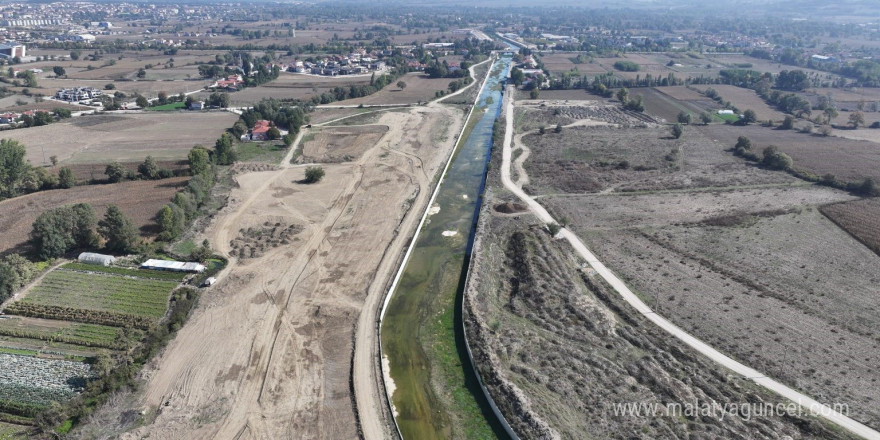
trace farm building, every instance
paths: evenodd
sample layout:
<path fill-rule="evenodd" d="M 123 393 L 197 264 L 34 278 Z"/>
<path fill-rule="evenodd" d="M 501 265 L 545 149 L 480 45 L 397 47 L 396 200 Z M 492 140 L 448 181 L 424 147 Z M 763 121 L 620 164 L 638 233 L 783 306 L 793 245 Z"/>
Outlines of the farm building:
<path fill-rule="evenodd" d="M 108 266 L 115 261 L 115 257 L 108 255 L 101 254 L 88 252 L 83 252 L 78 256 L 78 260 L 80 263 L 97 265 Z"/>
<path fill-rule="evenodd" d="M 179 272 L 192 272 L 199 273 L 203 272 L 206 268 L 205 266 L 194 262 L 182 262 L 170 260 L 164 260 L 150 259 L 142 263 L 140 267 L 144 269 L 172 271 Z"/>

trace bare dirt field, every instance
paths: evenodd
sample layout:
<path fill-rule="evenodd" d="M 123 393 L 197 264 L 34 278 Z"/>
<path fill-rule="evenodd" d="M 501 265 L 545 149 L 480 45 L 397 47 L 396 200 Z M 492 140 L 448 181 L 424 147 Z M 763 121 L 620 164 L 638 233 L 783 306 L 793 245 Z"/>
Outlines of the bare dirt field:
<path fill-rule="evenodd" d="M 540 60 L 544 65 L 552 74 L 557 73 L 563 73 L 575 70 L 587 75 L 596 75 L 608 72 L 608 70 L 599 63 L 595 62 L 575 63 L 571 60 L 577 57 L 578 53 L 554 53 L 540 56 Z"/>
<path fill-rule="evenodd" d="M 873 250 L 880 256 L 880 199 L 873 198 L 828 205 L 821 207 L 821 212 L 838 225 L 847 231 L 855 238 Z"/>
<path fill-rule="evenodd" d="M 769 106 L 752 90 L 729 85 L 720 85 L 716 84 L 711 86 L 703 85 L 694 85 L 693 87 L 703 92 L 710 87 L 716 90 L 723 99 L 729 101 L 742 112 L 748 109 L 755 111 L 759 121 L 765 121 L 771 119 L 778 122 L 784 119 L 785 114 Z"/>
<path fill-rule="evenodd" d="M 384 104 L 414 104 L 420 102 L 425 102 L 435 98 L 435 93 L 438 91 L 448 92 L 449 83 L 455 80 L 447 78 L 430 78 L 426 75 L 419 73 L 410 73 L 397 80 L 405 82 L 407 86 L 403 89 L 399 89 L 396 85 L 397 81 L 387 86 L 376 93 L 360 98 L 352 99 L 338 102 L 333 104 L 346 105 L 354 105 L 363 104 L 367 105 Z"/>
<path fill-rule="evenodd" d="M 809 171 L 819 176 L 830 174 L 843 181 L 860 181 L 868 177 L 880 180 L 880 170 L 877 166 L 880 155 L 880 145 L 869 141 L 846 139 L 837 136 L 825 137 L 818 135 L 800 133 L 794 130 L 779 130 L 758 126 L 738 126 L 713 124 L 705 127 L 694 127 L 729 148 L 735 144 L 738 136 L 747 136 L 751 141 L 753 150 L 759 152 L 769 145 L 775 145 L 792 157 L 795 167 Z M 869 131 L 868 129 L 854 131 Z M 843 131 L 837 129 L 836 133 Z"/>
<path fill-rule="evenodd" d="M 303 228 L 285 245 L 266 249 L 264 255 L 240 261 L 233 257 L 217 285 L 204 295 L 189 321 L 145 375 L 144 395 L 130 408 L 105 407 L 92 420 L 119 420 L 107 415 L 146 408 L 156 420 L 127 434 L 123 438 L 279 438 L 353 438 L 359 436 L 350 385 L 354 332 L 369 332 L 385 283 L 428 199 L 432 180 L 452 147 L 453 135 L 438 145 L 430 135 L 438 126 L 455 134 L 460 128 L 459 111 L 438 106 L 385 114 L 380 122 L 391 130 L 353 162 L 325 165 L 326 176 L 319 184 L 301 184 L 303 167 L 283 165 L 280 170 L 241 174 L 226 206 L 205 233 L 220 252 L 230 252 L 230 242 L 240 237 L 240 231 L 270 223 Z M 363 328 L 354 324 L 366 313 Z M 387 438 L 388 430 L 373 435 Z"/>
<path fill-rule="evenodd" d="M 41 102 L 33 102 L 23 105 L 18 105 L 16 102 L 15 105 L 0 107 L 5 112 L 22 112 L 30 110 L 41 110 L 52 111 L 58 108 L 62 108 L 70 110 L 73 112 L 90 110 L 94 110 L 94 108 L 84 106 L 49 100 L 46 100 Z"/>
<path fill-rule="evenodd" d="M 211 146 L 222 133 L 235 122 L 237 115 L 227 112 L 194 112 L 186 115 L 151 113 L 82 116 L 44 126 L 5 131 L 1 137 L 19 140 L 27 147 L 27 158 L 35 165 L 47 165 L 49 157 L 56 155 L 61 164 L 74 164 L 142 161 L 148 154 L 159 160 L 183 160 L 195 144 Z"/>
<path fill-rule="evenodd" d="M 364 152 L 374 147 L 377 141 L 383 137 L 388 130 L 385 126 L 371 125 L 373 126 L 331 127 L 314 130 L 314 137 L 310 136 L 303 142 L 301 160 L 305 163 L 319 162 L 324 163 L 347 162 L 354 160 L 362 156 Z"/>
<path fill-rule="evenodd" d="M 49 209 L 75 203 L 89 203 L 94 207 L 100 219 L 108 204 L 117 204 L 123 212 L 130 217 L 145 237 L 157 233 L 153 219 L 162 206 L 170 202 L 174 194 L 186 184 L 188 177 L 179 177 L 155 181 L 131 181 L 108 185 L 93 185 L 39 192 L 7 200 L 0 202 L 0 228 L 3 232 L 0 236 L 0 252 L 17 251 L 23 249 L 32 228 L 32 224 L 39 214 Z"/>

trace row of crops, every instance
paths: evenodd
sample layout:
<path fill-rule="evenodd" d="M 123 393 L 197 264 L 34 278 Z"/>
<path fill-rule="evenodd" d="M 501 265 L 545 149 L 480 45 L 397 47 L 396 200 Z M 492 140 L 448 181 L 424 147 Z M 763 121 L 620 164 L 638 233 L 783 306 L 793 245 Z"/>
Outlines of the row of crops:
<path fill-rule="evenodd" d="M 24 338 L 45 341 L 50 343 L 59 342 L 89 347 L 116 349 L 122 349 L 126 348 L 127 341 L 135 338 L 143 333 L 134 330 L 95 324 L 72 323 L 61 326 L 20 325 L 21 319 L 11 318 L 0 320 L 0 336 L 5 336 L 17 338 Z"/>

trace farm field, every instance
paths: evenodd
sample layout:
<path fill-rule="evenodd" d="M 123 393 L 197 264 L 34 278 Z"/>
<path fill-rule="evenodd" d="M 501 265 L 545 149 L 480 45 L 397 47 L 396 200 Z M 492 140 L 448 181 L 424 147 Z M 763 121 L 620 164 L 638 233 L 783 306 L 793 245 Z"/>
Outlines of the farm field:
<path fill-rule="evenodd" d="M 552 74 L 563 73 L 575 70 L 583 74 L 590 75 L 596 75 L 606 73 L 608 70 L 599 63 L 593 62 L 576 63 L 571 60 L 577 57 L 578 53 L 554 53 L 552 54 L 545 54 L 540 56 L 540 60 L 544 65 Z"/>
<path fill-rule="evenodd" d="M 147 327 L 165 315 L 171 290 L 180 282 L 127 277 L 119 274 L 103 273 L 89 273 L 60 268 L 45 275 L 39 283 L 25 293 L 24 297 L 6 307 L 7 313 L 29 316 L 61 319 L 105 325 Z"/>
<path fill-rule="evenodd" d="M 581 101 L 585 100 L 600 101 L 604 99 L 583 89 L 571 89 L 569 90 L 541 90 L 539 94 L 539 100 L 568 100 Z M 530 100 L 528 93 L 518 93 L 515 99 L 519 100 Z"/>
<path fill-rule="evenodd" d="M 38 88 L 31 88 L 32 93 L 40 93 L 47 96 L 54 96 L 58 89 L 80 87 L 91 87 L 102 89 L 108 84 L 113 84 L 115 87 L 114 91 L 120 91 L 129 96 L 140 94 L 150 98 L 155 98 L 161 90 L 171 95 L 199 90 L 212 83 L 212 81 L 199 79 L 191 80 L 161 81 L 146 80 L 128 81 L 117 81 L 102 79 L 95 79 L 47 78 L 40 80 Z"/>
<path fill-rule="evenodd" d="M 874 198 L 827 205 L 822 207 L 821 212 L 834 222 L 876 253 L 880 255 L 880 209 L 880 199 Z"/>
<path fill-rule="evenodd" d="M 335 102 L 334 105 L 356 105 L 363 104 L 367 105 L 384 104 L 414 104 L 420 102 L 425 102 L 435 98 L 435 93 L 438 91 L 448 92 L 448 87 L 449 83 L 456 80 L 447 78 L 439 78 L 433 79 L 421 73 L 409 73 L 398 79 L 398 80 L 375 93 L 364 97 Z M 399 89 L 396 84 L 399 80 L 407 84 L 404 89 Z"/>
<path fill-rule="evenodd" d="M 93 163 L 89 164 L 61 164 L 55 167 L 46 168 L 51 173 L 56 174 L 62 165 L 71 169 L 78 183 L 83 184 L 93 181 L 102 181 L 108 177 L 104 174 L 106 167 L 106 163 Z M 176 172 L 181 172 L 189 168 L 189 163 L 185 160 L 170 160 L 166 161 L 156 161 L 157 165 L 160 169 L 167 169 Z M 137 174 L 137 168 L 143 161 L 143 160 L 128 162 L 120 162 L 121 165 L 133 173 Z"/>
<path fill-rule="evenodd" d="M 869 141 L 846 139 L 835 136 L 827 137 L 801 133 L 794 130 L 779 130 L 754 125 L 745 127 L 713 124 L 708 126 L 693 127 L 730 149 L 736 142 L 738 136 L 746 136 L 751 140 L 753 150 L 759 152 L 769 145 L 775 145 L 792 157 L 795 167 L 809 171 L 818 176 L 832 174 L 839 180 L 851 182 L 860 182 L 866 178 L 880 179 L 880 170 L 876 165 L 880 159 L 880 145 Z"/>
<path fill-rule="evenodd" d="M 760 72 L 769 72 L 775 75 L 784 70 L 790 71 L 796 69 L 801 70 L 811 75 L 817 75 L 818 77 L 829 81 L 836 76 L 827 72 L 801 67 L 797 67 L 779 63 L 773 61 L 753 57 L 746 55 L 720 54 L 722 55 L 709 55 L 708 57 L 711 61 L 722 65 L 728 68 L 754 70 Z M 752 64 L 752 67 L 737 67 L 736 64 Z"/>
<path fill-rule="evenodd" d="M 771 107 L 766 103 L 752 90 L 729 85 L 723 85 L 715 84 L 713 85 L 694 85 L 693 87 L 701 91 L 711 88 L 715 89 L 724 100 L 728 101 L 742 112 L 748 109 L 755 111 L 759 121 L 773 120 L 777 122 L 784 120 L 785 114 Z"/>
<path fill-rule="evenodd" d="M 0 202 L 0 228 L 3 232 L 0 236 L 0 253 L 25 249 L 33 221 L 45 210 L 78 202 L 89 203 L 95 208 L 98 218 L 102 217 L 107 205 L 116 204 L 133 222 L 143 237 L 151 237 L 157 233 L 154 218 L 157 212 L 172 199 L 173 195 L 187 183 L 189 177 L 179 177 L 155 181 L 131 181 L 108 185 L 100 185 L 78 186 L 73 188 L 44 191 L 18 197 Z"/>
<path fill-rule="evenodd" d="M 79 164 L 142 161 L 148 154 L 161 161 L 186 159 L 189 150 L 197 144 L 212 145 L 223 132 L 235 122 L 237 115 L 229 112 L 194 112 L 183 117 L 174 113 L 149 112 L 137 114 L 103 115 L 92 115 L 74 118 L 44 126 L 13 130 L 3 133 L 3 137 L 18 140 L 27 147 L 27 158 L 34 165 L 49 165 L 48 159 L 54 154 L 62 165 Z"/>

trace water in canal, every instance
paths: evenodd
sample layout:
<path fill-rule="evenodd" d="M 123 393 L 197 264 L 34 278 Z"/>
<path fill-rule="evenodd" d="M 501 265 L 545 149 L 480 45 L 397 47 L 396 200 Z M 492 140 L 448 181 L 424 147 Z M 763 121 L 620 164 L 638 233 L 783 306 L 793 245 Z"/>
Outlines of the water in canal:
<path fill-rule="evenodd" d="M 501 56 L 493 65 L 472 116 L 478 121 L 471 132 L 459 145 L 459 149 L 440 187 L 432 213 L 423 227 L 398 285 L 390 301 L 382 323 L 382 349 L 390 364 L 390 373 L 395 388 L 391 397 L 396 413 L 396 420 L 405 439 L 484 438 L 506 438 L 505 434 L 480 389 L 464 348 L 460 312 L 460 301 L 467 262 L 492 142 L 493 123 L 500 116 L 502 103 L 501 86 L 507 75 L 511 60 L 510 56 Z"/>

